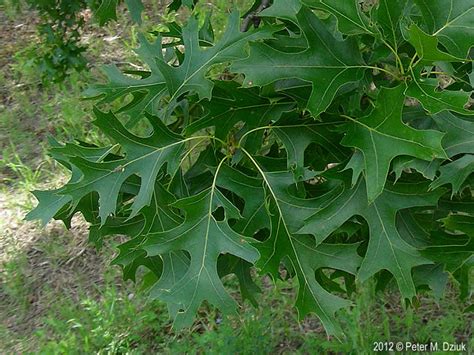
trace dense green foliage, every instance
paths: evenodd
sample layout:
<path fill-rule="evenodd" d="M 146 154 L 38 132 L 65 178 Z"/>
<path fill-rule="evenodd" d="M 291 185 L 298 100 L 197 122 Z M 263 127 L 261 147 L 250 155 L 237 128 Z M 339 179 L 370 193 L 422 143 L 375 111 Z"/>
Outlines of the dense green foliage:
<path fill-rule="evenodd" d="M 80 32 L 85 25 L 84 17 L 80 15 L 80 12 L 88 7 L 89 1 L 83 0 L 79 1 L 59 0 L 27 0 L 30 7 L 38 11 L 41 21 L 38 26 L 38 30 L 42 37 L 45 49 L 41 56 L 38 52 L 34 54 L 34 60 L 41 74 L 42 79 L 45 83 L 49 81 L 58 82 L 63 81 L 70 70 L 80 71 L 85 69 L 87 63 L 82 53 L 87 49 L 80 42 Z"/>
<path fill-rule="evenodd" d="M 28 5 L 33 9 L 38 11 L 40 18 L 38 29 L 43 41 L 43 53 L 31 53 L 44 83 L 53 82 L 62 82 L 73 70 L 79 72 L 87 68 L 87 61 L 83 54 L 86 50 L 86 46 L 81 41 L 81 35 L 86 23 L 86 10 L 92 11 L 99 24 L 103 25 L 111 20 L 117 20 L 116 9 L 120 0 L 27 0 Z M 134 22 L 140 23 L 143 6 L 141 0 L 125 0 Z"/>
<path fill-rule="evenodd" d="M 314 311 L 330 335 L 343 336 L 334 313 L 350 304 L 346 297 L 356 290 L 357 282 L 375 277 L 379 289 L 396 282 L 403 298 L 414 303 L 418 292 L 429 287 L 440 297 L 450 274 L 460 283 L 463 297 L 469 296 L 469 273 L 473 263 L 474 203 L 472 189 L 474 162 L 474 123 L 470 102 L 473 74 L 469 52 L 474 40 L 474 1 L 380 0 L 375 6 L 360 6 L 356 0 L 277 0 L 260 14 L 260 26 L 241 33 L 239 13 L 231 13 L 225 33 L 216 41 L 208 23 L 201 27 L 193 16 L 184 27 L 175 24 L 152 41 L 141 35 L 137 53 L 148 69 L 123 72 L 113 66 L 104 68 L 109 82 L 90 87 L 86 95 L 99 98 L 94 125 L 115 143 L 101 148 L 84 143 L 54 144 L 50 154 L 71 171 L 71 180 L 55 191 L 36 191 L 40 205 L 27 216 L 31 219 L 62 219 L 68 226 L 74 214 L 80 212 L 90 224 L 90 240 L 100 246 L 104 238 L 125 233 L 130 239 L 121 245 L 115 263 L 121 265 L 126 279 L 134 279 L 141 265 L 150 271 L 145 277 L 151 296 L 166 301 L 176 327 L 190 326 L 198 309 L 205 300 L 228 314 L 236 310 L 236 301 L 226 292 L 221 279 L 232 273 L 238 278 L 242 297 L 257 305 L 259 289 L 251 279 L 267 273 L 276 278 L 294 278 L 299 286 L 296 306 L 301 317 Z M 137 136 L 137 125 L 147 126 L 150 134 Z M 102 111 L 109 103 L 118 110 Z"/>

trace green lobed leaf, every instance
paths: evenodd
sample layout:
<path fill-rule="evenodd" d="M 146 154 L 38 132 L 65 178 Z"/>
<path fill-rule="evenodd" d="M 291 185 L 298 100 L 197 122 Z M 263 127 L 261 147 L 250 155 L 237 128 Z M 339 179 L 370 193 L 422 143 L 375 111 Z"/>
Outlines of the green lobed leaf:
<path fill-rule="evenodd" d="M 377 23 L 380 27 L 386 40 L 393 48 L 396 52 L 403 43 L 402 27 L 404 22 L 403 20 L 406 15 L 408 4 L 408 0 L 390 1 L 392 0 L 380 0 L 374 14 Z"/>
<path fill-rule="evenodd" d="M 238 12 L 233 12 L 229 17 L 228 25 L 225 32 L 220 40 L 212 47 L 205 49 L 201 49 L 199 44 L 198 29 L 198 21 L 194 18 L 190 18 L 189 22 L 183 29 L 183 39 L 185 50 L 185 54 L 184 61 L 177 67 L 169 65 L 162 60 L 158 60 L 157 64 L 166 82 L 169 93 L 171 97 L 169 102 L 174 103 L 180 95 L 190 91 L 198 94 L 200 99 L 210 99 L 214 83 L 205 77 L 208 71 L 213 65 L 245 58 L 246 54 L 245 47 L 248 42 L 271 38 L 275 29 L 268 27 L 243 33 L 239 31 L 239 16 Z"/>
<path fill-rule="evenodd" d="M 443 133 L 435 131 L 421 131 L 412 128 L 401 122 L 401 114 L 404 102 L 404 87 L 401 85 L 394 88 L 382 88 L 377 98 L 376 106 L 369 115 L 358 119 L 352 118 L 346 129 L 347 134 L 340 143 L 346 146 L 355 147 L 363 153 L 364 161 L 364 171 L 366 179 L 368 199 L 373 201 L 382 193 L 389 170 L 390 162 L 397 156 L 406 155 L 429 161 L 435 158 L 445 158 L 446 154 L 441 145 Z"/>
<path fill-rule="evenodd" d="M 64 145 L 59 144 L 56 140 L 50 140 L 51 147 L 50 154 L 54 159 L 62 164 L 73 172 L 69 181 L 71 183 L 76 182 L 80 179 L 82 174 L 76 169 L 73 170 L 70 160 L 74 157 L 79 157 L 92 162 L 99 162 L 109 156 L 111 151 L 112 147 L 99 147 L 78 145 L 69 143 Z M 38 201 L 38 205 L 24 217 L 27 220 L 41 220 L 44 227 L 51 219 L 57 216 L 60 211 L 64 211 L 70 204 L 72 200 L 71 196 L 60 195 L 62 189 L 45 191 L 34 191 L 33 193 Z M 63 221 L 67 224 L 66 220 Z"/>
<path fill-rule="evenodd" d="M 338 337 L 342 336 L 342 332 L 335 318 L 335 312 L 351 303 L 329 292 L 316 280 L 314 273 L 321 268 L 332 268 L 355 274 L 360 258 L 356 253 L 357 245 L 315 244 L 314 239 L 301 236 L 297 236 L 296 232 L 303 222 L 305 217 L 312 213 L 333 195 L 333 191 L 318 199 L 307 200 L 291 195 L 288 191 L 294 183 L 293 174 L 283 171 L 267 172 L 262 164 L 246 153 L 259 172 L 271 198 L 273 207 L 271 212 L 270 235 L 267 240 L 260 244 L 255 244 L 261 254 L 261 259 L 257 265 L 265 272 L 269 272 L 276 279 L 279 274 L 279 263 L 288 258 L 296 273 L 299 284 L 298 297 L 296 303 L 301 318 L 309 313 L 313 312 L 320 318 L 328 333 Z"/>
<path fill-rule="evenodd" d="M 122 106 L 118 112 L 125 112 L 131 117 L 131 123 L 135 123 L 146 112 L 155 115 L 159 113 L 160 109 L 160 102 L 167 93 L 166 83 L 156 63 L 157 58 L 162 58 L 162 47 L 159 39 L 152 43 L 148 42 L 143 35 L 138 35 L 140 46 L 135 51 L 143 61 L 147 64 L 150 71 L 145 77 L 138 79 L 122 73 L 116 66 L 112 65 L 104 66 L 103 70 L 108 79 L 108 83 L 104 84 L 98 84 L 90 86 L 83 94 L 87 97 L 100 97 L 99 103 L 111 103 L 117 100 L 126 98 L 128 94 L 133 96 L 133 100 Z"/>
<path fill-rule="evenodd" d="M 474 154 L 474 122 L 462 118 L 450 112 L 445 111 L 438 114 L 431 116 L 441 130 L 446 133 L 442 141 L 443 147 L 450 158 L 458 154 L 465 153 Z"/>
<path fill-rule="evenodd" d="M 236 193 L 246 201 L 242 213 L 242 219 L 240 219 L 233 225 L 233 229 L 244 235 L 252 236 L 262 229 L 268 228 L 270 225 L 267 210 L 267 203 L 261 179 L 249 176 L 224 164 L 221 169 L 220 173 L 217 178 L 217 184 L 220 186 Z"/>
<path fill-rule="evenodd" d="M 392 169 L 395 174 L 397 181 L 401 176 L 403 171 L 410 172 L 414 170 L 422 174 L 426 178 L 430 180 L 434 179 L 441 163 L 441 160 L 437 159 L 430 161 L 430 162 L 423 160 L 406 156 L 399 156 L 393 160 Z"/>
<path fill-rule="evenodd" d="M 474 111 L 467 109 L 471 93 L 459 90 L 440 89 L 438 80 L 434 78 L 421 78 L 416 72 L 412 77 L 411 83 L 407 86 L 406 93 L 407 96 L 415 98 L 420 102 L 424 109 L 433 114 L 435 114 L 445 110 L 448 110 L 462 114 L 473 115 Z"/>
<path fill-rule="evenodd" d="M 474 155 L 467 154 L 452 162 L 442 166 L 439 170 L 441 175 L 429 186 L 433 189 L 435 189 L 446 184 L 452 184 L 452 193 L 453 195 L 459 192 L 461 188 L 463 183 L 467 180 L 470 175 L 474 173 Z"/>
<path fill-rule="evenodd" d="M 425 248 L 421 253 L 425 256 L 444 265 L 444 269 L 453 273 L 461 269 L 466 266 L 470 267 L 474 266 L 474 239 L 465 235 L 455 235 L 442 232 L 431 234 L 431 245 Z M 447 222 L 449 227 L 449 222 Z"/>
<path fill-rule="evenodd" d="M 321 243 L 333 232 L 352 216 L 361 215 L 368 223 L 370 232 L 368 249 L 357 275 L 362 282 L 382 270 L 388 270 L 395 277 L 403 297 L 411 299 L 416 295 L 415 288 L 412 277 L 412 268 L 416 266 L 431 263 L 428 259 L 423 258 L 417 248 L 407 243 L 401 236 L 396 226 L 396 213 L 400 210 L 417 206 L 430 206 L 435 205 L 443 191 L 427 192 L 427 184 L 399 184 L 393 187 L 386 188 L 376 200 L 369 204 L 366 197 L 367 193 L 363 179 L 354 187 L 346 190 L 325 207 L 318 211 L 313 215 L 307 218 L 305 225 L 298 231 L 299 235 L 309 233 L 315 236 L 317 243 Z"/>
<path fill-rule="evenodd" d="M 233 82 L 217 81 L 213 93 L 213 100 L 200 102 L 204 112 L 197 120 L 192 122 L 186 127 L 185 132 L 188 136 L 198 131 L 212 126 L 215 127 L 215 136 L 221 139 L 226 139 L 227 136 L 238 123 L 243 123 L 246 125 L 235 135 L 240 136 L 244 133 L 257 128 L 268 125 L 272 121 L 278 121 L 284 113 L 290 111 L 294 108 L 294 104 L 288 100 L 274 101 L 259 95 L 258 91 L 254 89 L 247 90 L 239 89 L 237 83 Z M 245 146 L 253 152 L 260 148 L 264 130 L 261 129 L 246 138 Z"/>
<path fill-rule="evenodd" d="M 350 35 L 365 34 L 373 34 L 375 29 L 371 27 L 370 19 L 363 13 L 359 0 L 304 0 L 301 2 L 307 6 L 325 11 L 336 17 L 337 21 L 337 27 L 342 33 Z"/>
<path fill-rule="evenodd" d="M 473 14 L 474 8 L 474 2 L 471 0 L 415 0 L 415 4 L 419 7 L 423 15 L 423 21 L 430 35 L 435 36 L 440 42 L 447 49 L 449 53 L 459 58 L 467 58 L 469 49 L 474 45 L 474 18 Z"/>
<path fill-rule="evenodd" d="M 222 311 L 229 312 L 235 311 L 235 302 L 226 292 L 218 275 L 217 266 L 217 259 L 221 254 L 229 253 L 253 264 L 259 257 L 257 250 L 250 246 L 247 239 L 230 228 L 226 220 L 220 222 L 212 215 L 216 208 L 223 207 L 226 215 L 225 219 L 239 217 L 239 211 L 221 194 L 214 184 L 210 189 L 205 190 L 197 195 L 177 201 L 172 205 L 186 212 L 185 220 L 182 224 L 168 231 L 148 234 L 147 239 L 143 246 L 149 256 L 184 250 L 190 254 L 190 263 L 184 276 L 170 288 L 161 289 L 161 298 L 168 302 L 180 306 L 173 325 L 179 328 L 191 325 L 195 314 L 201 304 L 205 300 L 219 307 Z"/>
<path fill-rule="evenodd" d="M 317 144 L 325 148 L 328 153 L 328 157 L 334 164 L 344 160 L 347 154 L 338 144 L 340 138 L 335 132 L 331 132 L 328 128 L 339 122 L 324 122 L 318 123 L 307 122 L 302 124 L 288 125 L 276 125 L 272 130 L 283 143 L 287 153 L 287 163 L 288 169 L 294 172 L 296 181 L 301 180 L 304 175 L 305 166 L 304 159 L 304 153 L 310 144 Z"/>
<path fill-rule="evenodd" d="M 134 125 L 144 112 L 155 114 L 161 113 L 160 104 L 162 99 L 169 96 L 170 108 L 164 112 L 169 114 L 182 94 L 189 92 L 197 93 L 200 99 L 210 99 L 214 83 L 205 77 L 209 70 L 214 65 L 246 57 L 245 46 L 250 41 L 271 38 L 275 29 L 271 28 L 258 29 L 243 33 L 239 32 L 239 14 L 235 11 L 229 18 L 228 26 L 220 41 L 213 46 L 205 49 L 200 47 L 197 19 L 191 18 L 182 31 L 183 42 L 185 50 L 185 57 L 180 66 L 169 65 L 163 56 L 160 36 L 154 43 L 148 42 L 143 35 L 138 36 L 141 45 L 136 51 L 138 55 L 148 66 L 150 71 L 144 73 L 142 79 L 136 79 L 123 74 L 114 66 L 104 67 L 105 72 L 109 80 L 107 84 L 96 85 L 86 90 L 85 95 L 89 97 L 103 96 L 102 102 L 109 103 L 125 97 L 130 94 L 134 96 L 131 102 L 121 107 L 120 112 L 125 112 L 132 118 L 130 125 Z"/>
<path fill-rule="evenodd" d="M 417 55 L 422 63 L 432 64 L 439 61 L 452 62 L 452 61 L 456 62 L 462 60 L 462 59 L 442 51 L 439 48 L 439 42 L 436 36 L 429 35 L 422 31 L 416 24 L 412 24 L 409 29 L 409 40 L 411 44 L 415 47 Z"/>
<path fill-rule="evenodd" d="M 312 92 L 307 105 L 308 110 L 315 116 L 324 111 L 329 105 L 339 89 L 343 86 L 361 79 L 364 69 L 364 64 L 356 47 L 356 43 L 350 39 L 339 41 L 334 38 L 321 21 L 308 8 L 302 7 L 300 11 L 296 16 L 296 20 L 307 41 L 308 48 L 302 52 L 294 53 L 286 53 L 273 48 L 267 44 L 259 43 L 250 45 L 250 56 L 245 60 L 237 61 L 232 65 L 231 71 L 245 74 L 244 87 L 267 85 L 278 80 L 297 78 L 312 83 Z M 283 14 L 285 19 L 289 14 Z"/>
<path fill-rule="evenodd" d="M 141 177 L 140 190 L 132 205 L 131 217 L 135 216 L 140 209 L 150 204 L 155 182 L 162 168 L 166 165 L 166 171 L 173 174 L 178 167 L 186 140 L 178 135 L 171 132 L 156 117 L 150 116 L 148 118 L 154 130 L 151 136 L 144 138 L 133 135 L 124 127 L 112 113 L 104 113 L 95 109 L 96 118 L 94 125 L 100 128 L 120 144 L 126 155 L 121 159 L 104 162 L 92 162 L 79 157 L 72 158 L 71 163 L 83 173 L 83 178 L 67 185 L 58 193 L 68 196 L 77 201 L 87 194 L 94 191 L 99 194 L 99 213 L 101 224 L 105 223 L 107 217 L 115 212 L 118 195 L 122 185 L 133 175 L 137 175 Z"/>

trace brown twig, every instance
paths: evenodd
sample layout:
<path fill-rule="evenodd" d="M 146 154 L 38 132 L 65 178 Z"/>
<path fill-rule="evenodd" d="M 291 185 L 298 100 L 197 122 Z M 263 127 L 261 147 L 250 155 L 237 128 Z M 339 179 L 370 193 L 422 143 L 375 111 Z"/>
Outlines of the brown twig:
<path fill-rule="evenodd" d="M 259 13 L 270 6 L 270 4 L 271 0 L 262 0 L 260 4 L 255 11 L 252 11 L 247 14 L 244 18 L 242 22 L 241 29 L 242 32 L 247 32 L 249 29 L 252 23 L 253 23 L 254 27 L 258 27 L 261 21 L 261 19 L 258 15 Z"/>

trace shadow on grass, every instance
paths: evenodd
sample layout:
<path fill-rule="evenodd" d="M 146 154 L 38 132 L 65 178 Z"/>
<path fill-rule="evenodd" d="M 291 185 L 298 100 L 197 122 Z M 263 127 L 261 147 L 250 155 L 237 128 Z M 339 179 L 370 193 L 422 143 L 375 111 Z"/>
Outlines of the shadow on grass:
<path fill-rule="evenodd" d="M 263 291 L 260 307 L 256 309 L 245 303 L 238 316 L 222 317 L 218 311 L 204 304 L 192 328 L 178 332 L 172 330 L 165 305 L 157 301 L 149 301 L 139 287 L 122 282 L 119 268 L 107 265 L 112 258 L 113 242 L 108 242 L 104 250 L 98 252 L 87 244 L 87 226 L 77 218 L 72 231 L 66 231 L 59 223 L 40 229 L 34 223 L 24 223 L 12 238 L 23 239 L 4 256 L 1 266 L 0 311 L 0 338 L 5 340 L 0 347 L 2 353 L 24 353 L 29 351 L 47 353 L 152 353 L 156 352 L 175 353 L 251 354 L 256 353 L 369 353 L 376 341 L 408 341 L 426 343 L 430 341 L 467 342 L 471 339 L 473 318 L 461 313 L 465 305 L 458 301 L 455 287 L 449 287 L 447 296 L 438 305 L 429 298 L 421 298 L 419 309 L 402 309 L 397 293 L 376 294 L 372 285 L 366 284 L 354 298 L 354 307 L 338 315 L 348 335 L 342 343 L 327 338 L 318 320 L 314 316 L 298 323 L 296 311 L 292 307 L 295 296 L 295 287 L 289 281 L 277 281 L 275 286 L 267 277 L 259 281 Z M 237 292 L 235 280 L 230 279 L 225 282 L 232 293 Z"/>

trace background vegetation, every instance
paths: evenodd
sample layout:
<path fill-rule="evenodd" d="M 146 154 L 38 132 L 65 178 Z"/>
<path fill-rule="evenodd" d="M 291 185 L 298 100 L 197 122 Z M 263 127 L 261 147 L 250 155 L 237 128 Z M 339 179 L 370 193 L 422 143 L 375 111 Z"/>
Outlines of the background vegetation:
<path fill-rule="evenodd" d="M 421 297 L 417 309 L 401 309 L 398 293 L 376 293 L 374 284 L 366 284 L 361 293 L 353 295 L 354 307 L 339 316 L 350 336 L 343 344 L 327 339 L 320 323 L 313 317 L 300 323 L 292 306 L 295 296 L 290 284 L 278 282 L 275 288 L 267 279 L 259 280 L 265 296 L 258 310 L 245 303 L 240 316 L 223 319 L 214 309 L 203 307 L 199 319 L 191 329 L 178 333 L 172 330 L 164 304 L 147 300 L 138 287 L 120 280 L 120 270 L 107 265 L 114 255 L 107 255 L 87 244 L 87 225 L 77 218 L 70 232 L 56 222 L 44 228 L 35 223 L 21 221 L 24 214 L 36 202 L 29 191 L 57 186 L 67 178 L 63 169 L 47 156 L 48 137 L 54 135 L 59 141 L 68 141 L 73 137 L 93 143 L 103 139 L 90 125 L 91 103 L 80 99 L 82 90 L 90 83 L 100 79 L 100 64 L 111 63 L 134 67 L 134 51 L 139 30 L 152 30 L 183 14 L 162 16 L 166 1 L 147 1 L 144 23 L 139 26 L 131 23 L 125 11 L 119 13 L 119 20 L 99 28 L 87 12 L 83 13 L 86 23 L 80 39 L 88 48 L 84 54 L 90 70 L 71 74 L 63 83 L 42 83 L 35 60 L 43 50 L 36 28 L 39 20 L 35 12 L 13 0 L 2 0 L 0 4 L 0 285 L 0 353 L 138 353 L 161 352 L 184 353 L 276 353 L 371 352 L 373 341 L 409 341 L 425 343 L 431 341 L 466 342 L 473 349 L 472 330 L 473 318 L 462 311 L 468 305 L 458 302 L 456 283 L 451 283 L 448 294 L 437 302 Z M 200 5 L 203 14 L 212 10 L 217 33 L 225 26 L 228 8 L 234 5 L 243 9 L 252 2 L 247 0 L 213 0 Z M 229 279 L 229 288 L 236 287 Z"/>

